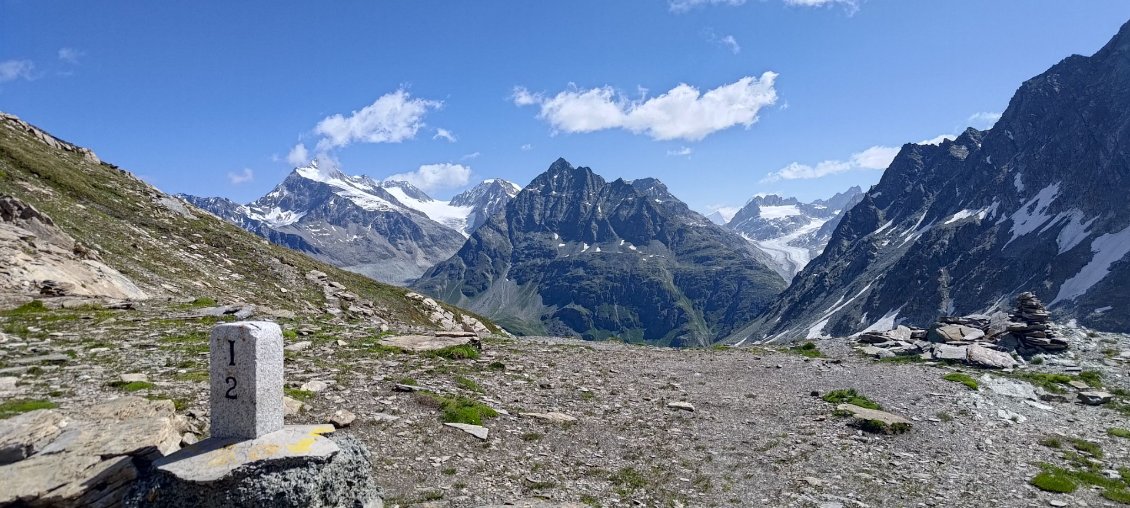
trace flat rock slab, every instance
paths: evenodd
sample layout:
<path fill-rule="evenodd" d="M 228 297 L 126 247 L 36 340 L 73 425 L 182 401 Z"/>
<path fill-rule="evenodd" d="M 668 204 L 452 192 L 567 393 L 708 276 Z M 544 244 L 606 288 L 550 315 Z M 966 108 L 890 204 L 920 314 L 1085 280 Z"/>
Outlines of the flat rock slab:
<path fill-rule="evenodd" d="M 447 347 L 471 344 L 473 337 L 464 336 L 460 337 L 426 336 L 422 335 L 405 335 L 403 336 L 397 336 L 387 337 L 380 340 L 380 344 L 387 346 L 395 347 L 414 352 L 428 351 L 442 349 Z"/>
<path fill-rule="evenodd" d="M 489 431 L 486 427 L 476 425 L 457 423 L 444 423 L 445 426 L 461 430 L 479 439 L 484 440 L 488 439 Z"/>
<path fill-rule="evenodd" d="M 520 416 L 556 423 L 569 423 L 576 422 L 578 418 L 559 412 L 537 413 L 519 413 Z"/>
<path fill-rule="evenodd" d="M 851 413 L 857 420 L 856 425 L 866 431 L 885 433 L 900 433 L 908 431 L 913 424 L 908 420 L 899 416 L 883 411 L 865 408 L 851 404 L 839 404 L 836 409 L 839 411 L 845 411 Z"/>
<path fill-rule="evenodd" d="M 5 420 L 0 420 L 0 465 L 7 464 L 21 460 L 35 454 L 57 437 L 63 430 L 65 423 L 63 416 L 56 411 L 47 409 L 28 412 Z"/>
<path fill-rule="evenodd" d="M 302 425 L 298 426 L 286 426 L 282 430 L 267 434 L 252 440 L 242 440 L 234 438 L 210 438 L 183 449 L 154 463 L 158 470 L 171 474 L 181 480 L 200 483 L 210 482 L 222 479 L 240 467 L 251 464 L 306 457 L 326 458 L 331 456 L 339 451 L 339 446 L 322 435 L 334 432 L 333 425 Z"/>

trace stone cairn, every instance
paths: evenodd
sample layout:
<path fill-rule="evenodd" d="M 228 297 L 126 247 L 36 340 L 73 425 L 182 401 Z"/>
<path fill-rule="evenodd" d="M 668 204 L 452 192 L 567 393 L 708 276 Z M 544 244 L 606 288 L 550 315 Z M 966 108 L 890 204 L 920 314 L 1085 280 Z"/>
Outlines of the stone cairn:
<path fill-rule="evenodd" d="M 1010 354 L 1014 352 L 1024 357 L 1042 353 L 1054 354 L 1066 351 L 1069 347 L 1067 341 L 1054 337 L 1047 309 L 1033 293 L 1025 292 L 1018 296 L 1017 309 L 1011 314 L 999 311 L 989 315 L 946 316 L 941 318 L 927 330 L 899 326 L 893 330 L 864 332 L 858 336 L 859 348 L 865 354 L 880 358 L 909 355 L 920 355 L 923 359 L 961 362 L 988 368 L 1012 368 L 1017 364 Z"/>
<path fill-rule="evenodd" d="M 1031 292 L 1026 292 L 1019 295 L 1016 311 L 1011 317 L 1012 322 L 1008 326 L 1007 331 L 1019 341 L 1020 345 L 1025 349 L 1035 349 L 1053 353 L 1061 352 L 1068 349 L 1068 344 L 1065 340 L 1054 337 L 1054 333 L 1049 326 L 1050 315 L 1046 308 L 1038 298 Z"/>

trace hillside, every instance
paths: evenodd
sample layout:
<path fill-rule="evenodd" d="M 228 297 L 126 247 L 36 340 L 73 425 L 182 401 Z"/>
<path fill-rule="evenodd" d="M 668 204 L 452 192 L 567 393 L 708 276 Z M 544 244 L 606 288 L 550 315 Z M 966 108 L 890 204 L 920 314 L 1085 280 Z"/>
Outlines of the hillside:
<path fill-rule="evenodd" d="M 351 318 L 413 326 L 436 327 L 429 316 L 432 311 L 405 297 L 407 290 L 375 282 L 363 276 L 344 271 L 266 241 L 164 193 L 114 165 L 100 161 L 90 150 L 67 143 L 10 115 L 0 113 L 0 196 L 10 196 L 37 209 L 82 247 L 87 258 L 100 260 L 132 281 L 154 302 L 204 299 L 227 303 L 246 303 L 281 311 L 318 315 L 328 311 Z M 37 295 L 5 288 L 5 301 L 25 301 Z M 349 300 L 332 296 L 337 291 L 369 306 L 354 306 Z M 342 287 L 327 290 L 327 278 Z M 313 271 L 328 274 L 321 279 L 309 276 Z M 462 312 L 448 306 L 456 315 Z"/>

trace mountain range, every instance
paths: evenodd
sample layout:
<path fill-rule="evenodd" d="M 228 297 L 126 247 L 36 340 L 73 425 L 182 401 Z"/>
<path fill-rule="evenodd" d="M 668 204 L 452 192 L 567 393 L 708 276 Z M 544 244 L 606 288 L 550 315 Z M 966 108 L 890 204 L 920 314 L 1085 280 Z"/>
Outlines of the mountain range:
<path fill-rule="evenodd" d="M 589 339 L 616 338 L 675 346 L 703 346 L 722 338 L 761 312 L 784 287 L 786 282 L 768 267 L 764 255 L 739 235 L 714 224 L 673 196 L 661 182 L 653 178 L 607 181 L 586 167 L 575 167 L 560 158 L 475 231 L 454 256 L 430 269 L 413 287 L 447 301 L 486 314 L 510 330 L 523 333 L 579 336 Z"/>
<path fill-rule="evenodd" d="M 726 227 L 740 234 L 769 256 L 773 268 L 786 280 L 790 280 L 814 258 L 821 253 L 842 217 L 842 212 L 858 203 L 863 194 L 859 186 L 854 186 L 829 198 L 804 203 L 794 198 L 785 198 L 775 195 L 759 195 L 751 199 L 728 220 L 724 223 Z"/>
<path fill-rule="evenodd" d="M 1130 331 L 1130 210 L 1125 203 L 1130 176 L 1130 25 L 1126 24 L 1112 40 L 1091 57 L 1072 55 L 1021 85 L 997 123 L 987 131 L 969 129 L 955 139 L 935 145 L 905 144 L 881 179 L 842 218 L 823 254 L 808 264 L 771 308 L 739 334 L 738 340 L 776 340 L 785 341 L 829 335 L 842 336 L 869 329 L 885 329 L 899 323 L 928 324 L 938 316 L 980 313 L 1011 307 L 1016 294 L 1029 290 L 1048 303 L 1055 317 L 1103 330 Z"/>
<path fill-rule="evenodd" d="M 405 285 L 415 280 L 427 269 L 455 253 L 471 233 L 519 191 L 518 186 L 504 180 L 487 180 L 446 202 L 434 199 L 410 183 L 402 181 L 376 181 L 366 176 L 349 176 L 334 168 L 319 168 L 316 161 L 307 166 L 296 168 L 268 194 L 247 205 L 239 204 L 225 198 L 178 195 L 182 199 L 273 242 L 308 254 L 315 258 L 387 283 Z"/>

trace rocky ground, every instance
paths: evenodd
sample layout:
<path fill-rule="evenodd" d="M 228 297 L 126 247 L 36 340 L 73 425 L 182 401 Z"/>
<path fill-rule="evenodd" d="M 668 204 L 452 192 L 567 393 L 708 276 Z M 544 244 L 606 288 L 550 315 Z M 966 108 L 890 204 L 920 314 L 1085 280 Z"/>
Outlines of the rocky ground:
<path fill-rule="evenodd" d="M 385 490 L 387 506 L 477 506 L 532 499 L 597 506 L 1114 506 L 1130 464 L 1130 439 L 1111 434 L 1109 429 L 1130 427 L 1127 364 L 1119 357 L 1130 348 L 1130 337 L 1059 327 L 1056 333 L 1072 345 L 1068 352 L 1008 373 L 911 360 L 877 361 L 860 355 L 848 339 L 821 340 L 816 351 L 757 348 L 680 350 L 547 338 L 486 338 L 478 358 L 403 352 L 379 344 L 379 332 L 364 324 L 327 316 L 322 322 L 277 319 L 286 331 L 288 396 L 304 401 L 305 409 L 288 417 L 289 423 L 322 423 L 344 409 L 356 416 L 344 431 L 361 439 L 373 452 L 376 478 Z M 204 434 L 207 417 L 207 332 L 214 323 L 235 318 L 201 315 L 199 303 L 146 303 L 132 310 L 90 306 L 67 309 L 25 308 L 0 314 L 0 417 L 42 405 L 57 405 L 60 412 L 80 414 L 85 406 L 128 394 L 172 399 L 193 430 Z M 821 398 L 830 391 L 849 388 L 913 422 L 908 433 L 870 434 L 849 426 L 852 419 L 832 415 L 836 405 Z M 490 432 L 485 440 L 443 424 L 445 407 L 458 418 L 474 417 L 482 404 L 501 413 L 482 422 Z M 1048 493 L 1030 484 L 1044 465 L 1079 486 L 1072 493 Z M 1085 406 L 1073 400 L 1084 381 L 1102 385 L 1117 398 L 1103 406 Z M 978 384 L 976 390 L 942 377 L 962 369 Z M 561 413 L 536 418 L 521 413 Z M 1030 373 L 1064 374 L 1059 379 Z"/>

